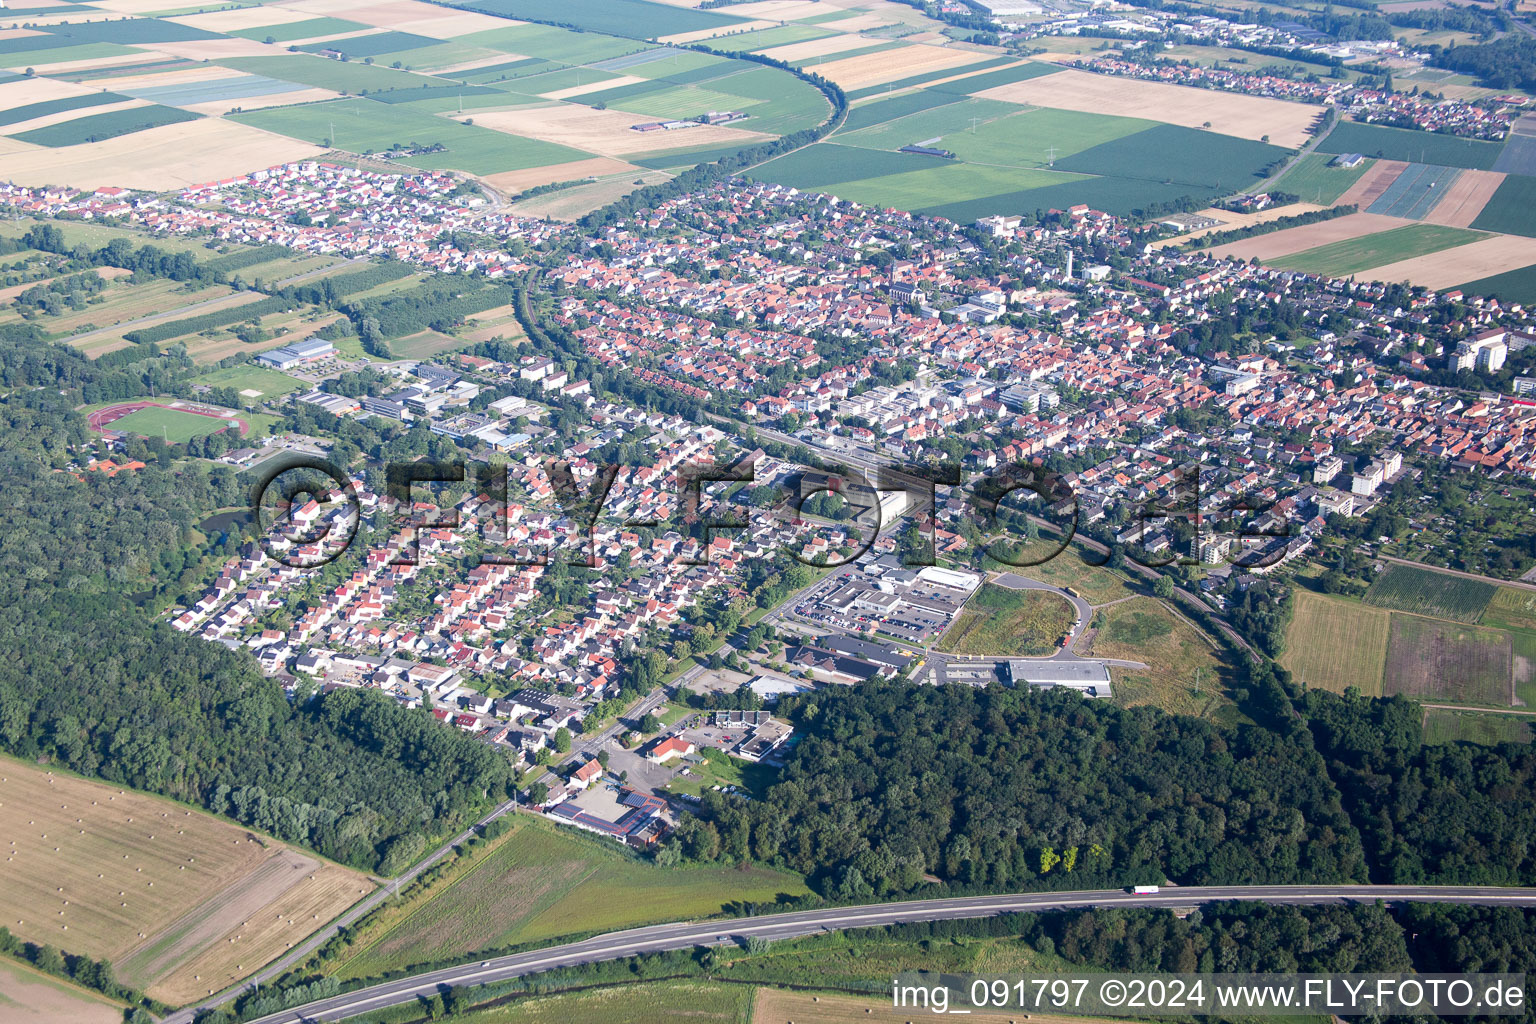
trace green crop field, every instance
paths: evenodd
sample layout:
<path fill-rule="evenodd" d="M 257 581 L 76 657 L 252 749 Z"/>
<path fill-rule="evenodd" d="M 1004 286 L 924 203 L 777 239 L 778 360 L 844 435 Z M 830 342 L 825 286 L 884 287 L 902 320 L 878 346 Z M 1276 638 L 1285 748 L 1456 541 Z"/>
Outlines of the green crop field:
<path fill-rule="evenodd" d="M 405 69 L 429 72 L 433 69 L 445 68 L 483 59 L 491 59 L 498 56 L 497 51 L 463 44 L 455 41 L 449 41 L 379 54 L 375 59 L 375 63 L 393 65 L 398 63 Z"/>
<path fill-rule="evenodd" d="M 1536 631 L 1536 590 L 1502 586 L 1497 588 L 1496 592 L 1477 621 L 1483 625 L 1504 628 Z"/>
<path fill-rule="evenodd" d="M 360 62 L 344 62 L 312 55 L 290 54 L 292 55 L 228 58 L 218 61 L 222 66 L 313 87 L 351 93 L 429 86 L 445 86 L 454 84 L 447 80 Z"/>
<path fill-rule="evenodd" d="M 960 654 L 1012 656 L 1041 656 L 1055 652 L 1075 622 L 1075 611 L 1067 599 L 1048 591 L 1011 589 L 987 582 L 970 599 L 954 625 L 939 644 L 940 649 Z"/>
<path fill-rule="evenodd" d="M 723 51 L 758 51 L 779 46 L 823 38 L 839 34 L 835 31 L 797 23 L 770 28 L 724 35 L 711 40 L 710 44 L 713 48 Z"/>
<path fill-rule="evenodd" d="M 1424 742 L 1435 744 L 1467 742 L 1489 745 L 1504 743 L 1531 743 L 1533 738 L 1532 728 L 1536 725 L 1536 717 L 1484 712 L 1460 711 L 1432 708 L 1426 710 L 1424 724 Z"/>
<path fill-rule="evenodd" d="M 1024 188 L 1018 191 L 1000 192 L 982 199 L 953 201 L 931 206 L 921 211 L 932 216 L 942 216 L 963 225 L 988 214 L 1045 211 L 1053 208 L 1064 209 L 1080 203 L 1119 216 L 1140 217 L 1142 211 L 1155 205 L 1188 199 L 1204 205 L 1223 190 L 1132 178 L 1079 176 L 1056 174 L 1054 180 L 1062 183 Z"/>
<path fill-rule="evenodd" d="M 958 102 L 958 97 L 923 89 L 887 99 L 881 99 L 855 106 L 851 109 L 838 135 L 849 134 L 919 112 Z"/>
<path fill-rule="evenodd" d="M 1277 189 L 1294 193 L 1304 202 L 1326 205 L 1334 204 L 1373 164 L 1374 160 L 1365 160 L 1353 168 L 1328 167 L 1333 156 L 1314 153 L 1306 156 L 1274 183 Z"/>
<path fill-rule="evenodd" d="M 564 0 L 461 0 L 456 6 L 508 18 L 570 25 L 583 32 L 628 35 L 648 34 L 651 38 L 673 34 L 721 28 L 743 23 L 744 19 L 727 13 L 701 10 L 641 0 L 580 0 L 579 4 Z"/>
<path fill-rule="evenodd" d="M 513 831 L 463 874 L 425 894 L 377 934 L 370 930 L 352 955 L 336 969 L 340 978 L 367 977 L 417 963 L 575 933 L 629 927 L 649 922 L 702 917 L 720 912 L 726 903 L 738 900 L 775 902 L 781 894 L 800 895 L 808 891 L 798 876 L 764 868 L 686 867 L 662 868 L 638 859 L 610 840 L 580 833 L 537 818 L 519 815 L 512 822 Z"/>
<path fill-rule="evenodd" d="M 1536 265 L 1529 266 L 1464 283 L 1458 286 L 1463 291 L 1470 294 L 1496 297 L 1505 302 L 1515 302 L 1527 305 L 1536 305 Z"/>
<path fill-rule="evenodd" d="M 101 92 L 82 95 L 70 96 L 21 105 L 0 111 L 0 126 L 18 124 L 32 119 L 70 110 L 85 108 L 124 101 L 131 98 L 108 92 Z"/>
<path fill-rule="evenodd" d="M 958 75 L 970 74 L 989 69 L 1013 62 L 1016 58 L 1009 56 L 985 58 L 983 54 L 977 53 L 978 63 L 931 71 L 901 79 L 888 83 L 856 89 L 848 93 L 848 99 L 855 100 L 887 94 Z"/>
<path fill-rule="evenodd" d="M 316 38 L 328 35 L 362 31 L 371 27 L 365 24 L 332 17 L 317 17 L 304 20 L 248 29 L 229 31 L 229 35 L 260 41 L 272 40 L 279 43 L 285 43 L 295 40 Z"/>
<path fill-rule="evenodd" d="M 859 130 L 844 129 L 834 136 L 838 144 L 874 149 L 894 150 L 906 145 L 925 143 L 960 152 L 956 147 L 961 141 L 974 139 L 979 132 L 987 132 L 1000 123 L 1006 126 L 1010 118 L 1023 115 L 1017 105 L 991 100 L 965 98 L 955 102 L 914 111 Z M 887 103 L 899 104 L 908 97 L 902 97 Z M 924 98 L 924 93 L 915 93 L 913 97 Z M 1003 135 L 1015 134 L 1004 129 Z"/>
<path fill-rule="evenodd" d="M 50 147 L 61 147 L 105 140 L 161 126 L 197 119 L 203 115 L 169 106 L 151 105 L 89 115 L 11 135 L 19 141 Z"/>
<path fill-rule="evenodd" d="M 1493 231 L 1536 237 L 1536 177 L 1511 174 L 1505 178 L 1471 226 Z"/>
<path fill-rule="evenodd" d="M 348 38 L 302 45 L 299 49 L 316 54 L 323 50 L 332 50 L 342 53 L 355 60 L 412 50 L 435 45 L 440 41 L 429 37 L 398 31 L 383 31 Z"/>
<path fill-rule="evenodd" d="M 580 33 L 550 25 L 524 24 L 486 30 L 459 37 L 455 41 L 523 56 L 541 58 L 567 65 L 587 64 L 648 49 L 648 44 L 635 40 L 618 38 L 591 32 Z"/>
<path fill-rule="evenodd" d="M 1285 649 L 1279 660 L 1298 684 L 1340 692 L 1352 686 L 1369 696 L 1380 696 L 1382 692 L 1390 619 L 1390 612 L 1343 599 L 1318 594 L 1299 588 L 1294 593 L 1294 612 L 1286 633 Z"/>
<path fill-rule="evenodd" d="M 1448 135 L 1345 121 L 1338 124 L 1318 146 L 1320 152 L 1331 154 L 1357 152 L 1364 155 L 1408 162 L 1474 169 L 1491 169 L 1504 144 L 1460 138 Z"/>
<path fill-rule="evenodd" d="M 1465 229 L 1420 223 L 1393 229 L 1317 247 L 1267 262 L 1278 269 L 1339 277 L 1355 274 L 1402 260 L 1470 243 L 1486 237 L 1483 233 Z"/>
<path fill-rule="evenodd" d="M 955 152 L 959 158 L 967 162 L 1022 167 L 1047 167 L 1050 163 L 1050 150 L 1055 149 L 1056 170 L 1073 170 L 1066 165 L 1066 158 L 1136 134 L 1153 126 L 1151 121 L 1046 108 L 1035 108 L 1014 113 L 977 126 L 975 132 L 963 130 L 947 136 L 940 145 Z M 984 100 L 967 100 L 961 106 L 989 103 Z M 937 113 L 949 112 L 953 107 L 943 107 Z"/>
<path fill-rule="evenodd" d="M 1461 703 L 1510 706 L 1512 693 L 1512 642 L 1508 632 L 1402 613 L 1393 613 L 1383 690 L 1387 695 L 1402 694 L 1415 699 L 1441 699 Z"/>
<path fill-rule="evenodd" d="M 398 161 L 403 165 L 427 169 L 457 169 L 480 175 L 584 159 L 591 154 L 553 143 L 519 137 L 433 115 L 397 104 L 379 104 L 367 99 L 355 98 L 246 112 L 231 116 L 232 120 L 318 144 L 328 139 L 333 147 L 356 153 L 383 152 L 395 145 L 444 145 L 446 152 L 418 154 Z"/>
<path fill-rule="evenodd" d="M 1229 191 L 1254 183 L 1264 166 L 1284 156 L 1287 151 L 1276 146 L 1179 126 L 1163 124 L 1115 139 L 1057 161 L 1056 168 L 1124 178 L 1137 178 L 1221 189 Z"/>
<path fill-rule="evenodd" d="M 983 73 L 940 83 L 931 87 L 932 91 L 951 94 L 972 94 L 989 89 L 1056 73 L 1062 69 L 1056 65 L 1040 62 L 1028 62 L 1010 67 L 1003 67 Z"/>
<path fill-rule="evenodd" d="M 895 174 L 838 183 L 827 190 L 847 199 L 872 205 L 928 213 L 939 203 L 952 203 L 969 200 L 987 204 L 995 197 L 1012 189 L 1042 188 L 1076 180 L 1081 177 L 1052 171 L 971 165 L 912 154 L 899 154 L 900 158 L 909 161 L 914 169 Z"/>
<path fill-rule="evenodd" d="M 0 54 L 0 67 L 20 69 L 28 67 L 42 68 L 53 64 L 101 58 L 138 55 L 143 52 L 130 47 L 111 43 L 82 43 L 68 46 L 61 37 L 59 46 L 46 49 L 29 50 L 24 52 Z"/>
<path fill-rule="evenodd" d="M 1379 607 L 1470 623 L 1477 622 L 1496 595 L 1496 588 L 1494 584 L 1422 568 L 1394 563 L 1378 576 L 1364 596 L 1365 603 Z"/>
<path fill-rule="evenodd" d="M 147 436 L 159 436 L 172 443 L 184 442 L 194 437 L 204 436 L 229 427 L 238 427 L 232 422 L 173 409 L 146 407 L 114 421 L 109 425 L 110 429 Z"/>

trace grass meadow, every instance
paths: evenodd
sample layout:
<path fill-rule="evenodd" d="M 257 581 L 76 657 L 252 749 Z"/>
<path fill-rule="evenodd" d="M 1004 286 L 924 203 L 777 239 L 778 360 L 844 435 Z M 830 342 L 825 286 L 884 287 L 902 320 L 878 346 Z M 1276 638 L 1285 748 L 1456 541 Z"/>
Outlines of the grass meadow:
<path fill-rule="evenodd" d="M 1056 651 L 1075 621 L 1075 612 L 1068 600 L 1048 591 L 1011 589 L 988 582 L 976 591 L 939 645 L 941 649 L 966 655 L 1043 656 Z"/>
<path fill-rule="evenodd" d="M 1274 268 L 1337 277 L 1344 277 L 1403 260 L 1467 244 L 1488 237 L 1479 231 L 1421 223 L 1409 225 L 1320 246 L 1267 262 Z"/>
<path fill-rule="evenodd" d="M 342 978 L 372 976 L 414 964 L 565 935 L 716 914 L 730 901 L 774 902 L 781 894 L 799 895 L 808 891 L 799 876 L 769 869 L 695 866 L 660 868 L 638 858 L 610 840 L 581 833 L 532 816 L 519 815 L 509 833 L 447 884 L 438 884 L 363 934 L 353 954 L 336 968 Z"/>
<path fill-rule="evenodd" d="M 1343 598 L 1322 595 L 1297 587 L 1294 596 L 1294 611 L 1287 630 L 1285 650 L 1279 660 L 1298 683 L 1338 692 L 1353 686 L 1368 696 L 1382 695 L 1390 621 L 1390 612 Z"/>

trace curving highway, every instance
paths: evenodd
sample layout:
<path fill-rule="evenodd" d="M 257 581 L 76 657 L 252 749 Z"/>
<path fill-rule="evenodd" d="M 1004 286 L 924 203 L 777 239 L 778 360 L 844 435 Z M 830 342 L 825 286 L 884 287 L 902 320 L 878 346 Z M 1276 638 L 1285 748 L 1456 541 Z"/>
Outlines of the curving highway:
<path fill-rule="evenodd" d="M 315 1021 L 332 1021 L 409 1002 L 454 986 L 477 986 L 550 970 L 637 955 L 738 941 L 753 936 L 773 940 L 852 928 L 912 922 L 987 917 L 1010 912 L 1072 909 L 1099 906 L 1146 907 L 1182 907 L 1217 901 L 1251 900 L 1277 904 L 1320 904 L 1365 901 L 1461 903 L 1491 905 L 1536 906 L 1536 888 L 1341 885 L 1337 886 L 1236 886 L 1171 888 L 1155 894 L 1132 895 L 1120 890 L 1020 894 L 927 900 L 813 910 L 720 921 L 665 924 L 610 933 L 572 943 L 471 963 L 381 983 L 260 1018 L 254 1024 L 300 1024 Z M 178 1022 L 180 1013 L 166 1019 Z"/>

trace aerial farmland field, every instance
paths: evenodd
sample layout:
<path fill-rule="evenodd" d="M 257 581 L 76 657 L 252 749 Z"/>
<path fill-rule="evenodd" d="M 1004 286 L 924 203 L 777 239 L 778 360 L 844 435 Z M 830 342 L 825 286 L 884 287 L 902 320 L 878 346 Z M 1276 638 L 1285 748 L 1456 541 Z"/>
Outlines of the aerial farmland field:
<path fill-rule="evenodd" d="M 1401 613 L 1393 613 L 1384 686 L 1386 695 L 1401 694 L 1417 699 L 1436 698 L 1460 703 L 1487 704 L 1508 707 L 1512 702 L 1512 650 L 1509 632 Z"/>
<path fill-rule="evenodd" d="M 782 894 L 797 895 L 807 891 L 798 876 L 757 866 L 744 870 L 709 866 L 663 869 L 634 858 L 610 842 L 535 818 L 519 816 L 512 821 L 512 831 L 448 884 L 440 884 L 406 906 L 404 914 L 389 914 L 381 927 L 367 930 L 336 973 L 343 978 L 366 977 L 420 962 L 566 934 L 716 914 L 726 899 L 773 902 Z"/>
<path fill-rule="evenodd" d="M 0 823 L 8 840 L 5 886 L 0 887 L 0 923 L 18 937 L 113 961 L 121 980 L 173 1001 L 223 986 L 311 932 L 373 887 L 360 873 L 320 862 L 271 839 L 170 801 L 0 757 Z M 253 925 L 243 923 L 260 914 L 264 936 L 259 943 L 226 941 Z M 202 978 L 178 978 L 180 968 L 195 961 L 208 966 Z M 328 898 L 316 904 L 308 897 L 318 886 L 328 890 Z M 300 907 L 310 908 L 303 919 L 295 915 Z"/>
<path fill-rule="evenodd" d="M 1424 741 L 1430 743 L 1468 742 L 1489 745 L 1501 743 L 1532 743 L 1536 717 L 1483 712 L 1431 708 L 1425 710 Z"/>
<path fill-rule="evenodd" d="M 1294 611 L 1286 633 L 1285 649 L 1279 660 L 1298 684 L 1341 692 L 1352 686 L 1369 696 L 1378 696 L 1382 693 L 1390 620 L 1390 612 L 1345 599 L 1328 596 L 1297 588 L 1294 594 Z"/>
<path fill-rule="evenodd" d="M 1427 616 L 1471 623 L 1478 621 L 1496 595 L 1497 589 L 1494 584 L 1413 566 L 1393 563 L 1378 577 L 1363 598 L 1366 604 Z"/>
<path fill-rule="evenodd" d="M 1421 223 L 1409 225 L 1303 251 L 1265 262 L 1279 269 L 1339 277 L 1344 277 L 1411 258 L 1481 240 L 1487 236 L 1477 231 Z"/>
<path fill-rule="evenodd" d="M 1318 146 L 1320 152 L 1331 154 L 1356 152 L 1368 156 L 1404 161 L 1483 170 L 1492 169 L 1503 144 L 1455 137 L 1450 135 L 1401 129 L 1344 120 L 1336 126 Z"/>
<path fill-rule="evenodd" d="M 1329 167 L 1333 157 L 1323 154 L 1311 153 L 1296 163 L 1284 176 L 1277 180 L 1276 187 L 1299 195 L 1303 201 L 1324 204 L 1334 203 L 1373 165 L 1374 161 L 1364 160 L 1353 168 Z"/>

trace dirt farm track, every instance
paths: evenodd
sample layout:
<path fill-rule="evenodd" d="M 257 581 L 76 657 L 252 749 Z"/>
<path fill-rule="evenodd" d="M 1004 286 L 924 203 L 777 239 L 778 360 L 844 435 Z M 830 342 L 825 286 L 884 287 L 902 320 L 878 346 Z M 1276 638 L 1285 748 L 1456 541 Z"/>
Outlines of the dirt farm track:
<path fill-rule="evenodd" d="M 87 421 L 90 429 L 103 433 L 112 429 L 111 424 L 133 413 L 146 408 L 158 408 L 180 413 L 202 416 L 224 423 L 226 429 L 230 426 L 237 426 L 240 436 L 249 434 L 249 423 L 223 409 L 189 402 L 177 401 L 170 404 L 148 401 L 138 401 L 113 405 L 88 414 Z"/>

